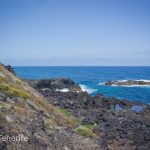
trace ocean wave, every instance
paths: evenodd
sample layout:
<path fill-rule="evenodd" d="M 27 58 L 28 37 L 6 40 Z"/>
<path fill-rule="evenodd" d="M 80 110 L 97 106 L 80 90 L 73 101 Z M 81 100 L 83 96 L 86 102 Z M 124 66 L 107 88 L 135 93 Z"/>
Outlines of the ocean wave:
<path fill-rule="evenodd" d="M 97 89 L 94 89 L 86 86 L 86 85 L 81 84 L 78 86 L 80 86 L 82 91 L 85 92 L 89 93 L 90 94 L 91 94 L 97 91 Z"/>
<path fill-rule="evenodd" d="M 71 91 L 67 88 L 62 89 L 60 90 L 61 89 L 56 89 L 56 91 L 64 92 L 68 92 Z"/>

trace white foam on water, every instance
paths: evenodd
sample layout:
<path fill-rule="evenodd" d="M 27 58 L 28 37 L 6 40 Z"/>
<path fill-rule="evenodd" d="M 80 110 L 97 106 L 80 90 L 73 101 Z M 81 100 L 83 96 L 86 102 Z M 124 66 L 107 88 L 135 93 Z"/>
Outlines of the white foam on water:
<path fill-rule="evenodd" d="M 127 82 L 129 80 L 117 80 L 115 81 L 122 82 Z"/>
<path fill-rule="evenodd" d="M 146 82 L 150 82 L 150 80 L 147 80 L 142 79 L 138 80 L 134 80 L 137 81 L 141 81 Z"/>
<path fill-rule="evenodd" d="M 150 85 L 122 85 L 119 87 L 150 87 Z M 117 85 L 112 85 L 115 86 L 119 86 Z"/>
<path fill-rule="evenodd" d="M 41 90 L 45 91 L 50 89 L 49 88 L 44 88 Z"/>
<path fill-rule="evenodd" d="M 115 81 L 122 82 L 126 82 L 130 80 L 137 81 L 150 82 L 150 80 L 141 79 L 137 80 L 131 79 L 127 79 L 129 80 L 117 80 Z"/>
<path fill-rule="evenodd" d="M 68 92 L 71 91 L 67 88 L 62 89 L 60 90 L 61 89 L 56 89 L 56 91 L 64 92 Z"/>
<path fill-rule="evenodd" d="M 89 87 L 85 86 L 87 85 L 80 84 L 79 86 L 80 86 L 82 91 L 85 92 L 89 93 L 90 94 L 91 94 L 97 91 L 97 89 L 93 89 Z"/>
<path fill-rule="evenodd" d="M 117 85 L 113 84 L 110 86 L 117 87 L 145 87 L 150 88 L 150 85 L 133 85 L 135 84 L 131 85 Z"/>

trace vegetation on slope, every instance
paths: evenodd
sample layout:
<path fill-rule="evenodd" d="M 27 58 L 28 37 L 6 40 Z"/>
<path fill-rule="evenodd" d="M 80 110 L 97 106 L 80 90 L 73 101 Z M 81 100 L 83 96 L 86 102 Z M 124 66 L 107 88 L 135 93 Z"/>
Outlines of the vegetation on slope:
<path fill-rule="evenodd" d="M 93 132 L 92 130 L 94 126 L 90 125 L 81 125 L 82 123 L 81 119 L 73 117 L 71 113 L 64 109 L 62 109 L 55 107 L 47 102 L 43 97 L 43 96 L 39 94 L 36 90 L 31 87 L 25 82 L 24 82 L 11 73 L 2 66 L 0 64 L 0 91 L 1 91 L 9 95 L 10 97 L 15 98 L 20 98 L 22 99 L 18 102 L 13 104 L 6 103 L 4 102 L 0 102 L 0 109 L 6 110 L 4 111 L 8 113 L 3 114 L 1 113 L 2 116 L 6 116 L 6 114 L 14 113 L 18 113 L 18 115 L 26 115 L 30 116 L 30 112 L 31 114 L 34 113 L 30 109 L 28 105 L 29 104 L 33 106 L 36 111 L 41 111 L 46 116 L 44 119 L 44 125 L 47 130 L 52 129 L 53 129 L 59 126 L 64 127 L 75 128 L 75 132 L 83 136 L 88 136 L 95 138 L 96 136 Z M 7 120 L 10 121 L 10 119 Z"/>
<path fill-rule="evenodd" d="M 26 83 L 22 81 L 8 71 L 2 66 L 0 66 L 0 91 L 2 91 L 8 94 L 13 97 L 19 97 L 23 99 L 25 101 L 30 101 L 36 105 L 37 107 L 38 108 L 46 113 L 49 113 L 51 117 L 57 124 L 57 125 L 61 125 L 71 127 L 73 127 L 77 125 L 77 122 L 75 118 L 70 115 L 65 115 L 64 112 L 61 111 L 57 108 L 47 103 L 47 102 L 37 91 L 32 88 Z"/>

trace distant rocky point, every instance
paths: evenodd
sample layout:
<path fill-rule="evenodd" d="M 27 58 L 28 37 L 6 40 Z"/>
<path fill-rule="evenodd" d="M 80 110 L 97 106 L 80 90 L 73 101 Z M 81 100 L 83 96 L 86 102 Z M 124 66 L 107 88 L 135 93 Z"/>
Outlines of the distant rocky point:
<path fill-rule="evenodd" d="M 112 86 L 149 86 L 150 84 L 150 80 L 121 80 L 123 81 L 119 80 L 121 81 L 117 80 L 119 81 L 109 81 L 105 83 L 105 85 Z"/>
<path fill-rule="evenodd" d="M 44 91 L 46 90 L 51 91 L 55 90 L 56 91 L 60 91 L 65 92 L 69 91 L 76 92 L 81 92 L 81 87 L 75 83 L 75 82 L 68 78 L 52 78 L 54 79 L 49 79 L 33 80 L 26 80 L 26 82 L 27 82 L 34 88 L 39 90 L 39 89 Z"/>
<path fill-rule="evenodd" d="M 1 63 L 0 64 L 1 65 L 4 67 L 14 75 L 16 76 L 16 74 L 12 66 L 10 65 L 5 65 Z"/>

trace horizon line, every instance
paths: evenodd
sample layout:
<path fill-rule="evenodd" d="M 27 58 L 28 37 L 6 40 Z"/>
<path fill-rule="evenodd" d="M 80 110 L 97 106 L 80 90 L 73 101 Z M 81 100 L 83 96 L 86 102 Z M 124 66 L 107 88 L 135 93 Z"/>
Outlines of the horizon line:
<path fill-rule="evenodd" d="M 111 66 L 107 65 L 101 65 L 103 66 L 97 65 L 90 65 L 92 66 L 88 65 L 80 65 L 82 66 L 76 65 L 69 66 L 65 65 L 61 66 L 60 64 L 60 66 L 58 65 L 54 66 L 56 65 L 51 66 L 53 65 L 35 65 L 37 66 L 33 65 L 35 66 L 30 65 L 32 66 L 26 65 L 27 66 L 23 65 L 18 66 L 20 65 L 11 65 L 14 67 L 150 67 L 150 65 L 145 65 L 137 66 L 135 65 L 131 66 L 121 65 L 123 66 L 115 65 Z"/>

